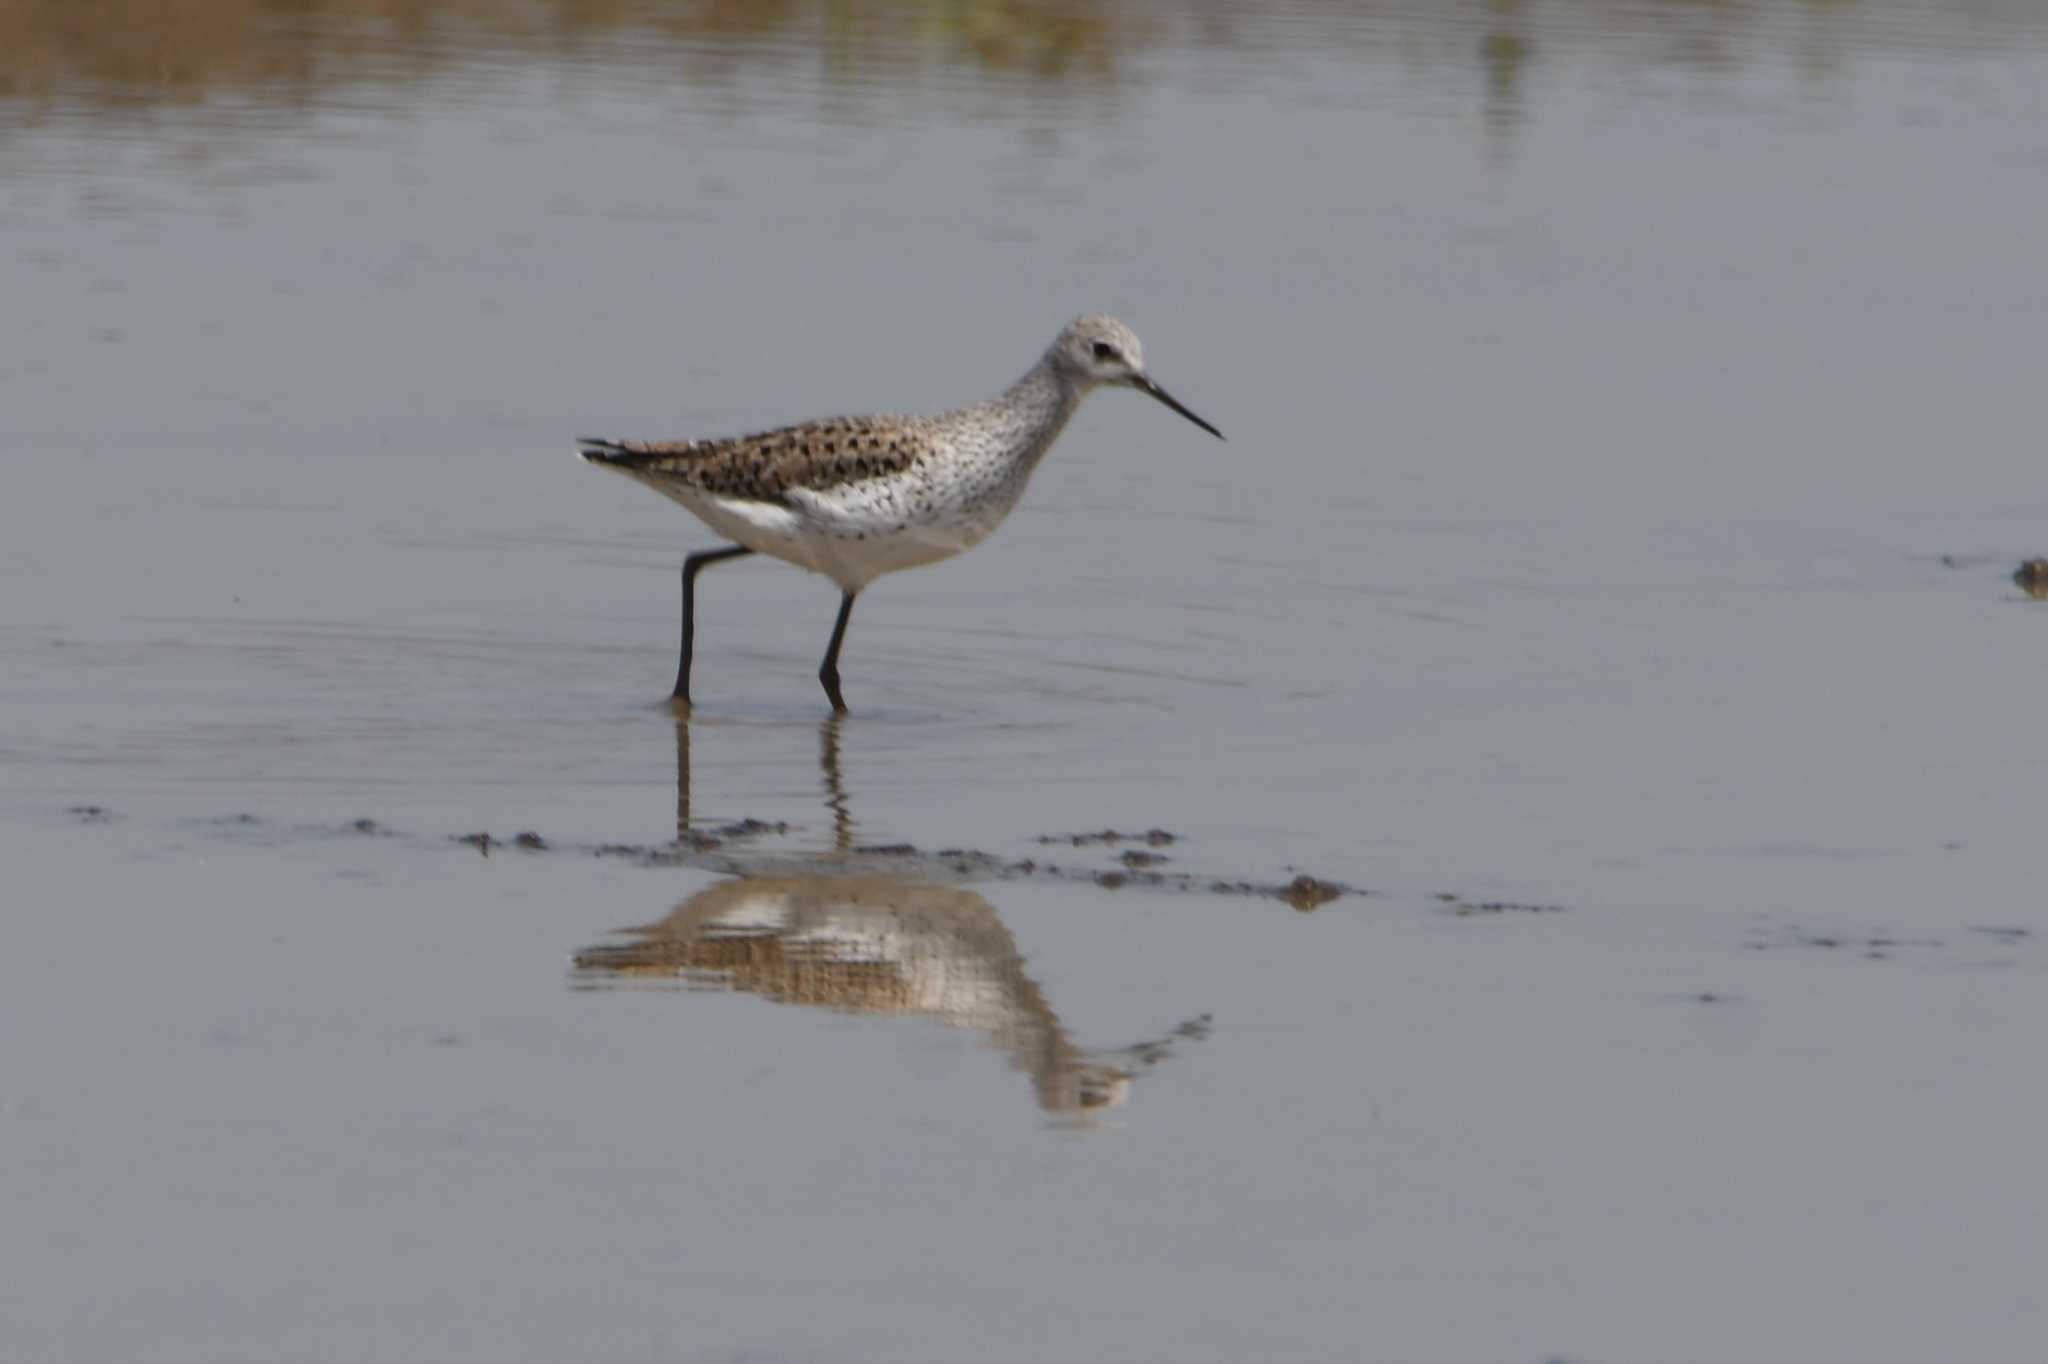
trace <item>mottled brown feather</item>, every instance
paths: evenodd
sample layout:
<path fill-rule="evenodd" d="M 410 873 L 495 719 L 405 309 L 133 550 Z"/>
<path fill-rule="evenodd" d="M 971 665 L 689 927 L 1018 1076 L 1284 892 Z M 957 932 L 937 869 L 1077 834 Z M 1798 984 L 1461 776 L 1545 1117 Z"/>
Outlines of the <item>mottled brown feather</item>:
<path fill-rule="evenodd" d="M 584 457 L 616 466 L 648 481 L 674 481 L 720 496 L 784 504 L 786 491 L 797 487 L 819 491 L 904 471 L 935 451 L 927 418 L 857 417 L 826 419 L 738 437 L 692 441 L 620 441 L 585 439 Z"/>

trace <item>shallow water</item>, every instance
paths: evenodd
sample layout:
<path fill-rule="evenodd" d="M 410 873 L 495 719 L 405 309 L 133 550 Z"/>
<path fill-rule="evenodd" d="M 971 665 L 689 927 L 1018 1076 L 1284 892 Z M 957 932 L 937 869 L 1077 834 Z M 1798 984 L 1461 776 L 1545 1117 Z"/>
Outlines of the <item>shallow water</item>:
<path fill-rule="evenodd" d="M 2041 615 L 2009 575 L 2043 546 L 2037 400 L 2048 182 L 2048 20 L 2025 4 L 1100 7 L 537 4 L 186 6 L 176 30 L 0 2 L 0 388 L 0 831 L 11 947 L 0 959 L 0 1356 L 30 1359 L 1447 1359 L 2026 1358 L 2048 1322 L 2038 1301 L 2042 843 Z M 829 724 L 814 676 L 837 598 L 827 583 L 754 560 L 701 579 L 695 714 L 669 709 L 679 558 L 711 541 L 672 505 L 574 461 L 574 435 L 715 435 L 834 411 L 940 407 L 996 391 L 1084 308 L 1131 321 L 1155 373 L 1230 440 L 1225 445 L 1126 393 L 1091 398 L 1000 535 L 956 562 L 884 580 L 861 600 L 842 665 L 852 716 Z M 1278 893 L 1303 873 L 1347 889 L 1304 913 Z"/>

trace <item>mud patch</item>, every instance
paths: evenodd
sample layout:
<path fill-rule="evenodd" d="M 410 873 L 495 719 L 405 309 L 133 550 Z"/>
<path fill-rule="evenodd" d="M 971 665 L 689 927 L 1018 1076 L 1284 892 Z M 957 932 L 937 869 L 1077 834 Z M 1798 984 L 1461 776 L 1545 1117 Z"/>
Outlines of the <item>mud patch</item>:
<path fill-rule="evenodd" d="M 1369 891 L 1340 882 L 1302 874 L 1287 881 L 1221 877 L 1157 870 L 1155 864 L 1167 860 L 1152 854 L 1122 855 L 1114 868 L 1100 869 L 1032 858 L 1012 859 L 985 850 L 958 848 L 926 850 L 910 843 L 863 845 L 828 854 L 736 847 L 768 835 L 787 833 L 787 826 L 751 822 L 664 845 L 603 844 L 591 850 L 600 856 L 623 858 L 645 866 L 683 866 L 741 876 L 769 874 L 884 875 L 944 882 L 1001 881 L 1091 885 L 1099 889 L 1273 899 L 1307 911 L 1345 896 L 1364 896 Z M 1104 847 L 1136 839 L 1149 842 L 1156 834 L 1179 843 L 1179 837 L 1155 830 L 1150 834 L 1073 835 L 1034 840 L 1080 847 Z"/>
<path fill-rule="evenodd" d="M 1110 830 L 1088 833 L 1041 835 L 1033 841 L 1041 845 L 1082 847 L 1097 846 L 1113 846 L 1126 843 L 1142 843 L 1151 847 L 1170 846 L 1180 841 L 1180 836 L 1158 827 L 1142 833 L 1126 833 Z"/>
<path fill-rule="evenodd" d="M 484 831 L 458 836 L 453 839 L 455 843 L 475 848 L 481 855 L 488 857 L 493 849 L 509 847 L 526 852 L 545 852 L 550 850 L 550 846 L 544 838 L 536 832 L 530 830 L 517 833 L 508 840 L 498 838 Z"/>
<path fill-rule="evenodd" d="M 1439 892 L 1434 897 L 1442 907 L 1444 912 L 1457 917 L 1483 917 L 1516 914 L 1539 915 L 1566 913 L 1568 908 L 1558 904 L 1505 900 L 1472 900 L 1453 892 Z"/>
<path fill-rule="evenodd" d="M 789 823 L 748 818 L 705 828 L 693 827 L 665 843 L 556 841 L 531 828 L 504 837 L 484 829 L 458 835 L 412 835 L 368 815 L 333 824 L 279 824 L 245 812 L 183 823 L 222 838 L 276 842 L 288 839 L 381 839 L 414 846 L 460 846 L 486 857 L 512 850 L 531 856 L 564 855 L 618 859 L 649 868 L 682 867 L 724 876 L 890 876 L 937 883 L 1014 882 L 1086 886 L 1105 891 L 1269 900 L 1307 914 L 1344 898 L 1384 893 L 1289 866 L 1279 878 L 1226 875 L 1171 869 L 1172 858 L 1153 849 L 1186 846 L 1186 837 L 1158 828 L 1132 834 L 1115 830 L 1031 837 L 1035 844 L 1105 852 L 1110 866 L 1036 857 L 1011 858 L 988 850 L 955 847 L 932 850 L 907 842 L 864 844 L 825 850 L 783 845 L 780 840 L 803 837 L 804 829 Z M 1563 905 L 1502 899 L 1476 900 L 1451 891 L 1426 897 L 1441 911 L 1463 917 L 1563 913 Z M 115 817 L 98 805 L 72 807 L 70 814 L 83 822 L 104 822 Z M 2022 935 L 2026 930 L 1984 929 L 1986 937 Z M 1875 950 L 1897 945 L 1873 942 Z M 1777 939 L 1759 946 L 1785 945 Z"/>
<path fill-rule="evenodd" d="M 1974 933 L 2002 943 L 2017 944 L 2030 940 L 2034 937 L 2033 931 L 2024 927 L 2010 926 L 1975 926 L 1970 930 Z"/>
<path fill-rule="evenodd" d="M 1789 949 L 1801 949 L 1857 955 L 1870 960 L 1888 960 L 1902 953 L 1918 953 L 1938 950 L 1947 946 L 1943 940 L 1932 938 L 1902 938 L 1884 934 L 1841 934 L 1811 931 L 1797 926 L 1785 925 L 1758 929 L 1745 939 L 1743 946 L 1751 951 L 1771 951 Z"/>

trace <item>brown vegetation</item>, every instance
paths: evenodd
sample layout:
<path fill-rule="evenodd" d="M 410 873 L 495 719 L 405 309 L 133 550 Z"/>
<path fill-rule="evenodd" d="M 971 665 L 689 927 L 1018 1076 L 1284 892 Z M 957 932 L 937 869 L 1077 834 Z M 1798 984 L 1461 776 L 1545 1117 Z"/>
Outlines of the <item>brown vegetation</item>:
<path fill-rule="evenodd" d="M 1520 73 L 1556 48 L 1611 52 L 1621 67 L 1727 68 L 1754 56 L 1791 57 L 1808 70 L 1824 71 L 1850 52 L 1898 47 L 1999 47 L 2048 37 L 2048 8 L 2025 0 L 1608 0 L 1304 0 L 1280 12 L 1207 0 L 792 0 L 0 0 L 0 100 L 33 114 L 65 99 L 103 117 L 220 98 L 289 106 L 350 82 L 415 79 L 466 61 L 495 56 L 621 57 L 673 66 L 684 79 L 717 77 L 768 60 L 819 60 L 828 79 L 874 87 L 928 64 L 956 65 L 1043 82 L 1120 80 L 1136 56 L 1167 41 L 1246 54 L 1348 50 L 1414 64 L 1468 66 L 1483 73 L 1494 100 L 1512 100 Z"/>

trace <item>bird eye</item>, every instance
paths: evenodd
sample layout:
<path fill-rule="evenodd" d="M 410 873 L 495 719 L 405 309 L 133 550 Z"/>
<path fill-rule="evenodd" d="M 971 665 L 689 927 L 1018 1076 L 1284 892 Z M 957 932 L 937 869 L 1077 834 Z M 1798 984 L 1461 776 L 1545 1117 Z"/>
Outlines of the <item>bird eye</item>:
<path fill-rule="evenodd" d="M 1098 341 L 1093 344 L 1093 356 L 1097 361 L 1108 362 L 1120 360 L 1121 356 L 1115 346 L 1105 342 Z"/>

